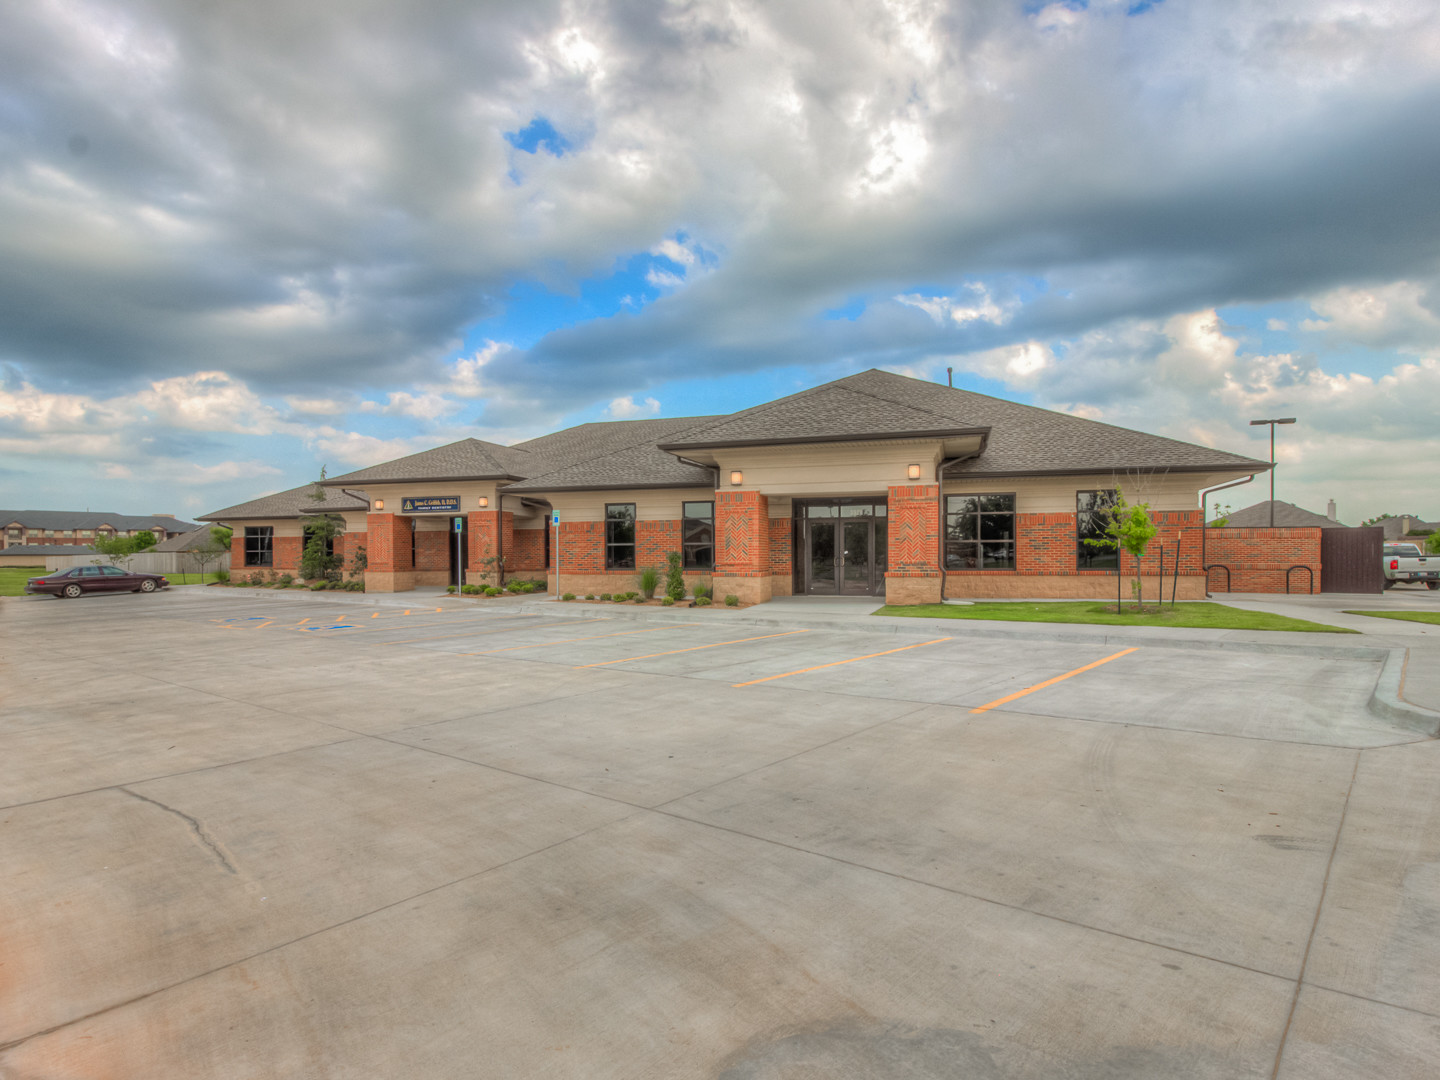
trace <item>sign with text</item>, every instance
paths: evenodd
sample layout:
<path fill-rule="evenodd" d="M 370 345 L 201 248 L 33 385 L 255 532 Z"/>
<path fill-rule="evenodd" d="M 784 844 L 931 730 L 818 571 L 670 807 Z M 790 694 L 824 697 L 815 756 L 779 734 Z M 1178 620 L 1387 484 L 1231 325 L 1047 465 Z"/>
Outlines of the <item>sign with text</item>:
<path fill-rule="evenodd" d="M 459 496 L 431 496 L 427 497 L 408 497 L 402 498 L 401 514 L 441 513 L 454 514 L 459 512 L 461 500 Z"/>

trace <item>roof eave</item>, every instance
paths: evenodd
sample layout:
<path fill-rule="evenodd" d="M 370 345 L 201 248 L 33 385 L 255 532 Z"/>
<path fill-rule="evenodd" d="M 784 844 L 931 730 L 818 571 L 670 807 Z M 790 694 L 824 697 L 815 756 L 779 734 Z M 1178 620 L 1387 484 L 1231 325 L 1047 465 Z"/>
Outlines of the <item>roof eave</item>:
<path fill-rule="evenodd" d="M 548 486 L 541 488 L 516 489 L 509 487 L 502 489 L 506 494 L 521 495 L 541 495 L 552 492 L 635 490 L 648 490 L 652 489 L 713 487 L 709 477 L 702 481 L 643 482 Z"/>
<path fill-rule="evenodd" d="M 1135 471 L 1153 473 L 1187 473 L 1220 472 L 1252 473 L 1268 471 L 1273 467 L 1267 462 L 1237 464 L 1165 465 L 1076 465 L 1051 469 L 1024 469 L 969 471 L 947 474 L 952 478 L 964 477 L 987 478 L 1040 476 L 1081 475 L 1101 473 L 1123 473 Z"/>
<path fill-rule="evenodd" d="M 840 443 L 977 436 L 987 439 L 991 431 L 991 427 L 972 427 L 966 428 L 811 436 L 801 436 L 785 438 L 768 438 L 706 442 L 673 442 L 656 444 L 659 449 L 672 453 L 700 450 L 824 443 Z"/>
<path fill-rule="evenodd" d="M 389 479 L 358 479 L 336 478 L 316 482 L 323 487 L 363 486 L 369 484 L 460 482 L 481 480 L 512 481 L 520 481 L 530 478 L 510 473 L 492 473 L 490 474 L 454 474 L 439 476 L 404 477 Z"/>

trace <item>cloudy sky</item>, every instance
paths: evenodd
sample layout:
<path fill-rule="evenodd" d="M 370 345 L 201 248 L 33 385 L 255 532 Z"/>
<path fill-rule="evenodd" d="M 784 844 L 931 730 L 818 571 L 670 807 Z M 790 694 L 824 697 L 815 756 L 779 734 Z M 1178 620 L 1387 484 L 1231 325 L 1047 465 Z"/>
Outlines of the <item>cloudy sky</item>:
<path fill-rule="evenodd" d="M 1321 510 L 1332 496 L 1349 524 L 1386 510 L 1440 517 L 1440 3 L 1435 0 L 1070 0 L 851 0 L 847 2 L 453 0 L 29 0 L 0 9 L 0 507 L 196 513 L 470 435 L 507 443 L 583 420 L 727 412 L 873 366 L 956 385 L 1265 458 L 1269 446 L 1249 418 L 1297 416 L 1280 440 L 1279 497 Z"/>

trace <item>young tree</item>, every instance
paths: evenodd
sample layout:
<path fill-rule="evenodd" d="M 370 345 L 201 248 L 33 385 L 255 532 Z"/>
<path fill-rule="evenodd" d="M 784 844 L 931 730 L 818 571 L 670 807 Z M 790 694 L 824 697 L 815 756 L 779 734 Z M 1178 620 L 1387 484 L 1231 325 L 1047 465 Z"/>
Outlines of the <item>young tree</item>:
<path fill-rule="evenodd" d="M 334 540 L 336 536 L 343 534 L 345 526 L 344 517 L 333 514 L 321 514 L 308 517 L 304 527 L 305 545 L 302 551 L 300 569 L 301 575 L 306 581 L 340 580 L 343 558 L 333 553 Z M 328 495 L 322 483 L 326 478 L 326 467 L 322 466 L 320 476 L 314 483 L 309 498 L 318 503 L 324 503 Z"/>
<path fill-rule="evenodd" d="M 126 567 L 131 557 L 136 553 L 135 538 L 118 536 L 108 537 L 99 536 L 95 539 L 94 548 L 97 554 L 104 556 L 114 565 Z M 99 563 L 97 558 L 94 562 Z"/>
<path fill-rule="evenodd" d="M 1215 517 L 1209 524 L 1209 528 L 1223 528 L 1227 526 L 1229 521 L 1230 516 L 1233 512 L 1233 507 L 1227 504 L 1217 504 L 1214 508 Z"/>
<path fill-rule="evenodd" d="M 1104 540 L 1086 539 L 1085 544 L 1105 548 L 1113 546 L 1130 553 L 1136 562 L 1136 577 L 1133 582 L 1132 589 L 1137 609 L 1141 606 L 1141 580 L 1139 576 L 1139 563 L 1150 541 L 1159 531 L 1149 517 L 1149 505 L 1145 503 L 1128 504 L 1122 490 L 1117 487 L 1115 503 L 1105 511 Z M 1119 586 L 1122 561 L 1117 550 L 1117 613 L 1121 605 Z"/>
<path fill-rule="evenodd" d="M 203 584 L 205 574 L 209 572 L 208 567 L 216 563 L 230 551 L 229 537 L 230 529 L 212 528 L 208 539 L 203 543 L 189 549 L 188 554 L 197 567 Z M 223 541 L 221 536 L 216 534 L 224 534 Z"/>
<path fill-rule="evenodd" d="M 143 552 L 155 547 L 157 540 L 153 532 L 149 530 L 143 530 L 138 532 L 131 538 L 133 542 L 135 552 Z"/>
<path fill-rule="evenodd" d="M 668 565 L 665 595 L 673 601 L 678 602 L 684 597 L 685 589 L 681 557 L 678 552 L 670 552 L 667 556 Z"/>

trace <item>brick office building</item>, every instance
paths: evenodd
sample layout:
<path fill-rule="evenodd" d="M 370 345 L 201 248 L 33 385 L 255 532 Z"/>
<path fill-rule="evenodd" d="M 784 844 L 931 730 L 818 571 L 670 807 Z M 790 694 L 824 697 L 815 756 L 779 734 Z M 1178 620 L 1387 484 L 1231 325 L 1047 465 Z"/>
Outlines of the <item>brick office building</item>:
<path fill-rule="evenodd" d="M 1108 597 L 1114 594 L 1117 553 L 1084 543 L 1098 535 L 1099 516 L 1120 488 L 1128 500 L 1147 502 L 1160 530 L 1139 572 L 1156 579 L 1163 546 L 1169 580 L 1178 550 L 1180 598 L 1202 598 L 1200 491 L 1269 469 L 1266 462 L 872 369 L 731 415 L 584 424 L 509 447 L 469 439 L 324 481 L 326 502 L 313 502 L 309 485 L 201 516 L 235 527 L 232 572 L 236 578 L 297 571 L 307 515 L 324 510 L 346 519 L 338 550 L 349 558 L 364 547 L 366 589 L 382 592 L 493 579 L 498 569 L 513 577 L 560 576 L 561 589 L 579 594 L 626 591 L 642 566 L 664 566 L 668 552 L 682 553 L 687 576 L 751 603 L 791 594 L 884 596 L 892 603 L 932 602 L 943 597 Z"/>

